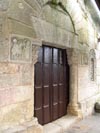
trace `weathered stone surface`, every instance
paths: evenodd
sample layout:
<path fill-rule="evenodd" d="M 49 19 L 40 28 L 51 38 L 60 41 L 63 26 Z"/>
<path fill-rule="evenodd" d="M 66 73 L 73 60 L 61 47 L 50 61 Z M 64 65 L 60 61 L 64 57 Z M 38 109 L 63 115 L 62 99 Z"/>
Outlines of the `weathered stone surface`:
<path fill-rule="evenodd" d="M 8 61 L 9 57 L 9 41 L 7 37 L 8 31 L 6 23 L 7 18 L 7 14 L 2 12 L 0 12 L 0 61 Z"/>
<path fill-rule="evenodd" d="M 46 21 L 52 23 L 54 23 L 52 24 L 58 27 L 62 27 L 60 28 L 65 29 L 69 31 L 73 31 L 73 27 L 70 19 L 67 13 L 65 13 L 59 12 L 59 11 L 54 9 L 47 5 L 45 7 L 44 5 L 43 12 L 44 16 Z"/>
<path fill-rule="evenodd" d="M 32 61 L 34 65 L 37 61 L 38 59 L 38 54 L 40 46 L 32 45 Z"/>
<path fill-rule="evenodd" d="M 78 69 L 78 77 L 79 75 L 78 80 L 78 87 L 79 87 L 78 91 L 78 95 L 79 101 L 82 101 L 89 97 L 92 97 L 95 93 L 96 95 L 96 93 L 98 90 L 98 88 L 95 82 L 90 81 L 89 72 L 88 66 L 80 66 Z M 87 87 L 88 89 L 88 94 L 87 91 Z"/>
<path fill-rule="evenodd" d="M 20 85 L 20 77 L 21 79 L 20 74 L 20 65 L 19 64 L 9 63 L 5 62 L 7 63 L 0 63 L 0 88 L 5 87 L 6 89 L 6 86 L 10 86 L 11 87 L 17 85 L 17 86 Z"/>
<path fill-rule="evenodd" d="M 33 106 L 33 101 L 31 100 L 29 100 L 27 101 L 15 104 L 13 104 L 0 108 L 0 117 L 1 115 L 0 120 L 0 130 L 6 129 L 10 127 L 13 127 L 14 125 L 18 125 L 30 120 L 31 120 L 31 119 L 33 116 L 33 108 L 32 104 Z"/>
<path fill-rule="evenodd" d="M 32 65 L 30 64 L 23 64 L 25 65 L 21 65 L 21 71 L 20 75 L 21 73 L 21 77 L 20 81 L 21 85 L 32 85 L 32 71 L 33 73 L 32 69 Z"/>
<path fill-rule="evenodd" d="M 64 15 L 66 13 L 59 8 L 56 10 L 47 5 L 43 6 L 48 0 L 14 0 L 16 1 L 10 0 L 9 7 L 6 13 L 8 6 L 8 0 L 0 0 L 0 10 L 5 13 L 0 13 L 0 130 L 9 128 L 6 133 L 16 131 L 20 133 L 24 132 L 25 133 L 42 133 L 42 127 L 36 123 L 30 124 L 23 124 L 33 119 L 34 113 L 34 65 L 37 61 L 39 48 L 42 44 L 42 42 L 48 42 L 48 45 L 65 49 L 69 48 L 72 50 L 71 54 L 68 54 L 68 62 L 70 66 L 70 103 L 68 108 L 72 114 L 77 115 L 81 114 L 80 109 L 84 115 L 90 114 L 93 110 L 93 106 L 95 101 L 100 100 L 100 96 L 95 95 L 100 92 L 100 74 L 99 70 L 100 60 L 98 56 L 97 67 L 98 65 L 97 74 L 97 85 L 95 81 L 91 81 L 90 78 L 89 67 L 90 61 L 87 54 L 90 49 L 94 49 L 98 41 L 96 41 L 98 32 L 94 23 L 92 20 L 90 15 L 83 2 L 79 0 L 63 0 L 61 1 L 67 9 L 71 16 L 75 25 L 76 31 L 78 35 L 73 34 L 73 27 L 68 15 Z M 11 130 L 9 129 L 15 125 L 21 125 L 26 126 L 24 130 L 17 131 L 18 127 Z M 77 49 L 81 49 L 80 53 Z M 98 83 L 99 89 L 97 86 Z M 92 97 L 94 96 L 99 98 Z M 60 13 L 58 10 L 60 9 Z M 36 39 L 37 41 L 33 40 Z M 21 127 L 18 128 L 21 129 Z"/>
<path fill-rule="evenodd" d="M 38 120 L 33 119 L 33 120 L 26 122 L 28 123 L 23 123 L 20 125 L 16 125 L 10 128 L 4 130 L 4 129 L 0 132 L 5 133 L 43 133 L 43 126 L 39 125 L 37 121 Z"/>
<path fill-rule="evenodd" d="M 0 40 L 0 61 L 7 61 L 9 57 L 9 45 L 7 40 Z"/>
<path fill-rule="evenodd" d="M 27 26 L 32 26 L 31 18 L 31 14 L 32 15 L 36 16 L 37 13 L 39 15 L 40 12 L 37 12 L 38 8 L 36 4 L 34 6 L 36 8 L 32 8 L 32 6 L 27 4 L 24 0 L 23 2 L 19 0 L 15 0 L 14 4 L 12 4 L 13 2 L 13 0 L 10 0 L 10 3 L 8 11 L 8 17 L 18 21 L 25 24 Z M 31 3 L 35 4 L 34 3 L 34 2 L 37 3 L 35 1 Z"/>
<path fill-rule="evenodd" d="M 30 133 L 43 133 L 43 127 L 39 125 L 37 126 L 33 126 L 28 128 L 27 132 Z"/>
<path fill-rule="evenodd" d="M 0 11 L 4 11 L 8 9 L 9 1 L 10 0 L 0 0 Z"/>
<path fill-rule="evenodd" d="M 31 56 L 32 54 L 31 49 L 32 45 L 31 47 L 31 41 L 30 40 L 26 38 L 12 37 L 11 40 L 10 55 L 11 60 L 13 61 L 17 61 L 21 62 L 19 61 L 31 62 L 31 58 L 32 60 Z"/>
<path fill-rule="evenodd" d="M 88 65 L 89 62 L 88 55 L 87 53 L 82 53 L 82 51 L 81 51 L 78 57 L 78 61 L 80 65 Z"/>
<path fill-rule="evenodd" d="M 14 74 L 19 72 L 20 70 L 20 65 L 7 63 L 0 63 L 0 74 Z"/>
<path fill-rule="evenodd" d="M 0 107 L 5 106 L 16 103 L 21 102 L 28 100 L 30 100 L 32 97 L 32 88 L 29 86 L 20 86 L 18 87 L 14 87 L 6 88 L 8 87 L 4 88 L 0 88 Z"/>
<path fill-rule="evenodd" d="M 54 46 L 56 46 L 56 44 L 60 47 L 77 47 L 77 44 L 75 42 L 75 35 L 74 35 L 70 32 L 65 29 L 55 25 L 49 22 L 47 22 L 38 18 L 37 18 L 33 16 L 32 17 L 33 26 L 36 32 L 36 35 L 37 37 L 42 39 L 46 41 L 47 42 L 53 43 L 51 44 Z"/>
<path fill-rule="evenodd" d="M 14 34 L 26 36 L 27 37 L 36 38 L 36 34 L 34 28 L 34 27 L 26 25 L 17 21 L 12 19 L 8 19 L 9 29 L 10 34 Z"/>
<path fill-rule="evenodd" d="M 16 86 L 20 85 L 20 82 L 19 73 L 14 73 L 16 74 L 0 74 L 0 87 L 12 86 Z"/>

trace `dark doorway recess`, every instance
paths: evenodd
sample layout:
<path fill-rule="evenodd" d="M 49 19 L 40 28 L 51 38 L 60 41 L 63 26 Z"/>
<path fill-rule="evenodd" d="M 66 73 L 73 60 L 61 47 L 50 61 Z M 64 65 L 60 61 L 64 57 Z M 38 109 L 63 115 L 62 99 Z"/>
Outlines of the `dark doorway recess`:
<path fill-rule="evenodd" d="M 38 119 L 39 123 L 43 125 L 53 121 L 63 116 L 67 113 L 67 107 L 69 100 L 69 67 L 67 61 L 67 59 L 66 50 L 55 48 L 43 45 L 42 48 L 41 46 L 39 52 L 38 57 L 38 61 L 35 65 L 35 80 L 34 84 L 35 90 L 34 104 L 35 110 L 35 115 Z"/>

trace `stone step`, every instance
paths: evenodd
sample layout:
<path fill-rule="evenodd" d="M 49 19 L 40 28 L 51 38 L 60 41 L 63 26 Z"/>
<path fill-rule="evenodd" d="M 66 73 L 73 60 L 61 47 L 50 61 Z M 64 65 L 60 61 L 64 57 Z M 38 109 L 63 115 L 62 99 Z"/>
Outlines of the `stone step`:
<path fill-rule="evenodd" d="M 74 123 L 80 119 L 76 116 L 73 116 L 67 115 L 51 123 L 47 124 L 43 126 L 43 133 L 63 133 Z"/>

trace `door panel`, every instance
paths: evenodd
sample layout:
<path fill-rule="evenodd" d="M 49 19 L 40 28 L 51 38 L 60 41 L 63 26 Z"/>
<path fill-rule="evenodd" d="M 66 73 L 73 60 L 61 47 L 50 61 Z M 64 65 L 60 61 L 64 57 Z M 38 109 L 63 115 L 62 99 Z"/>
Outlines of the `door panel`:
<path fill-rule="evenodd" d="M 52 56 L 51 52 L 51 48 L 47 47 L 44 47 L 44 63 L 51 63 L 51 56 Z"/>
<path fill-rule="evenodd" d="M 61 117 L 66 114 L 66 113 L 68 102 L 69 94 L 68 96 L 69 90 L 68 92 L 69 84 L 69 68 L 67 63 L 66 52 L 66 51 L 61 49 L 49 47 L 48 46 L 45 46 L 41 47 L 38 58 L 38 61 L 35 66 L 35 100 L 34 98 L 35 104 L 35 115 L 38 119 L 40 124 L 45 124 L 57 119 L 60 117 Z"/>
<path fill-rule="evenodd" d="M 53 49 L 53 65 L 54 63 L 58 64 L 58 49 L 54 48 Z"/>

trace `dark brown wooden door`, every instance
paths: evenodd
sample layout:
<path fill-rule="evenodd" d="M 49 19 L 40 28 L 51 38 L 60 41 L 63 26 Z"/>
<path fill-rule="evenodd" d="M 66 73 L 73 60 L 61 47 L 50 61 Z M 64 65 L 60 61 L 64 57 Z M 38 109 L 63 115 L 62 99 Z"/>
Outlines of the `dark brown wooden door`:
<path fill-rule="evenodd" d="M 49 47 L 48 46 L 44 46 L 40 48 L 40 49 L 38 57 L 38 61 L 35 65 L 35 96 L 34 101 L 35 111 L 35 115 L 38 119 L 40 124 L 46 124 L 63 116 L 67 113 L 68 98 L 69 78 L 69 68 L 67 62 L 66 51 L 61 49 Z"/>

